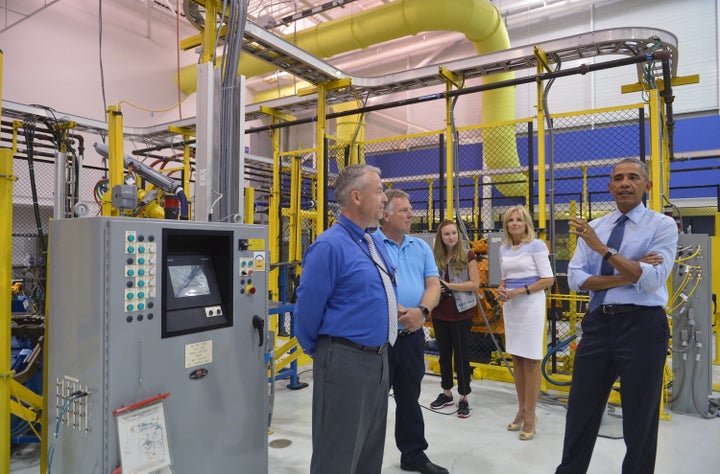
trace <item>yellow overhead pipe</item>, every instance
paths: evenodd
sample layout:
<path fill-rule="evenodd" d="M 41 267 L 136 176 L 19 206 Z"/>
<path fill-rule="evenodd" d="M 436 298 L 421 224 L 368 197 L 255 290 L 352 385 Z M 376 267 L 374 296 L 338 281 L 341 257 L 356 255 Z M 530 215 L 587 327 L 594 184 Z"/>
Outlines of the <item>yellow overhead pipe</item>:
<path fill-rule="evenodd" d="M 462 33 L 473 43 L 478 55 L 510 48 L 510 41 L 499 11 L 489 0 L 397 0 L 397 1 L 339 19 L 322 23 L 313 28 L 300 31 L 284 38 L 317 57 L 325 58 L 427 31 L 453 31 Z M 487 169 L 519 167 L 514 127 L 504 126 L 483 133 L 485 165 Z M 495 123 L 515 118 L 515 88 L 508 87 L 484 92 L 481 107 L 483 123 Z M 244 54 L 240 62 L 240 72 L 247 77 L 273 72 L 277 67 L 256 58 Z M 180 70 L 180 89 L 187 94 L 194 92 L 197 86 L 197 65 L 189 65 Z M 487 84 L 514 78 L 514 73 L 508 72 L 485 77 L 481 81 Z M 524 196 L 525 191 L 518 186 L 507 186 L 500 184 L 499 189 L 503 194 Z M 525 177 L 512 175 L 503 177 L 508 181 L 518 181 Z"/>
<path fill-rule="evenodd" d="M 364 163 L 364 153 L 357 147 L 357 143 L 361 143 L 364 141 L 365 129 L 365 116 L 360 114 L 356 114 L 336 118 L 336 136 L 347 143 L 349 146 L 346 161 L 347 165 Z M 341 112 L 361 108 L 363 103 L 359 100 L 344 103 L 332 105 L 333 112 Z M 342 166 L 339 162 L 337 166 Z"/>
<path fill-rule="evenodd" d="M 510 43 L 499 12 L 488 0 L 398 0 L 379 7 L 320 24 L 285 37 L 287 41 L 320 58 L 327 58 L 346 52 L 365 48 L 392 40 L 429 31 L 453 31 L 465 34 L 469 41 L 474 43 L 479 54 L 510 48 Z M 269 73 L 277 69 L 274 65 L 243 53 L 238 72 L 248 77 Z M 197 86 L 197 63 L 183 68 L 180 72 L 180 89 L 187 94 L 194 92 Z"/>

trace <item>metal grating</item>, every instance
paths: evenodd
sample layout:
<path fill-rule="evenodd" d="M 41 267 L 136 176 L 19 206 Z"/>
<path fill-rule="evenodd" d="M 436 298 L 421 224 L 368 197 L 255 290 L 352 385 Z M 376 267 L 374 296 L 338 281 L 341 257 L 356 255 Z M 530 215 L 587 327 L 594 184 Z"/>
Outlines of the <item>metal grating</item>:
<path fill-rule="evenodd" d="M 534 54 L 535 45 L 540 47 L 551 59 L 556 56 L 564 63 L 572 61 L 610 55 L 635 56 L 663 49 L 670 51 L 672 76 L 676 76 L 678 58 L 677 39 L 673 34 L 663 30 L 648 28 L 619 28 L 598 31 L 505 50 L 453 61 L 442 64 L 445 68 L 463 76 L 465 80 L 499 73 L 533 69 L 537 68 L 537 60 Z M 356 95 L 379 96 L 442 84 L 443 80 L 438 74 L 438 64 L 376 77 L 360 77 L 347 75 L 333 68 L 320 71 L 314 68 L 319 60 L 312 64 L 306 63 L 306 75 L 297 74 L 292 70 L 286 70 L 311 83 L 318 83 L 325 75 L 329 78 L 349 77 L 355 91 L 341 89 L 328 92 L 328 102 L 332 104 L 354 99 Z M 260 105 L 272 107 L 282 112 L 291 113 L 314 107 L 315 98 L 295 97 L 291 100 L 281 99 L 246 106 L 247 121 L 263 116 L 258 109 Z M 273 53 L 276 57 L 273 63 L 279 66 L 285 61 L 290 62 L 287 52 L 279 49 Z M 659 67 L 654 67 L 651 72 L 659 78 L 662 72 Z M 642 65 L 638 65 L 639 81 L 643 72 Z"/>

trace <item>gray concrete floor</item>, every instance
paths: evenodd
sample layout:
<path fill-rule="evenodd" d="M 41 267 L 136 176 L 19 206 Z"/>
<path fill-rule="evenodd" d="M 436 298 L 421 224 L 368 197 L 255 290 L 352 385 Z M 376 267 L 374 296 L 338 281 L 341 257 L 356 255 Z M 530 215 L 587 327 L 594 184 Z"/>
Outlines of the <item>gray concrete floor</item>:
<path fill-rule="evenodd" d="M 483 380 L 473 380 L 469 400 L 472 412 L 470 418 L 460 419 L 453 414 L 454 406 L 439 412 L 425 410 L 426 436 L 430 446 L 427 452 L 433 462 L 446 467 L 453 473 L 505 474 L 510 473 L 552 473 L 560 460 L 565 416 L 565 406 L 547 401 L 540 402 L 537 412 L 539 419 L 536 438 L 530 441 L 519 441 L 517 432 L 507 432 L 505 427 L 515 414 L 517 404 L 512 384 Z M 720 471 L 720 417 L 708 420 L 698 416 L 671 412 L 671 421 L 660 421 L 656 474 L 715 473 Z M 311 451 L 311 409 L 312 387 L 294 391 L 286 388 L 286 381 L 278 381 L 269 444 L 269 474 L 308 473 Z M 619 474 L 625 450 L 623 440 L 599 437 L 588 473 L 593 474 Z M 39 446 L 27 445 L 13 453 L 11 472 L 19 474 L 39 474 Z M 394 403 L 391 399 L 390 406 L 383 474 L 401 474 L 399 454 L 393 440 Z M 439 376 L 428 375 L 424 378 L 421 403 L 427 407 L 440 391 Z M 603 431 L 620 433 L 620 412 L 607 416 Z M 312 378 L 309 372 L 301 375 L 301 380 L 311 384 Z"/>

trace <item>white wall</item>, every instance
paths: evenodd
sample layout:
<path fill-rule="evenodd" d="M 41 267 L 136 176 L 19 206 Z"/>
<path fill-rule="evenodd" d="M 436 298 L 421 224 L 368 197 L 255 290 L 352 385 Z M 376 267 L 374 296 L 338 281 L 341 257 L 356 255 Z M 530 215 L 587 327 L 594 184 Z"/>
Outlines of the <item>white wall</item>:
<path fill-rule="evenodd" d="M 678 76 L 700 74 L 700 83 L 673 88 L 675 95 L 674 111 L 678 114 L 694 112 L 717 113 L 719 107 L 718 90 L 718 0 L 624 0 L 620 2 L 598 7 L 566 17 L 550 18 L 527 27 L 509 31 L 513 46 L 535 43 L 596 30 L 624 27 L 646 27 L 665 30 L 678 37 L 679 49 Z M 586 77 L 580 76 L 558 79 L 550 91 L 550 107 L 552 112 L 561 112 L 637 102 L 641 101 L 640 94 L 621 95 L 620 86 L 638 82 L 637 72 L 634 66 L 603 70 Z M 517 87 L 517 117 L 532 115 L 536 104 L 535 85 Z M 562 66 L 567 68 L 610 59 L 606 57 L 575 62 Z"/>
<path fill-rule="evenodd" d="M 26 104 L 39 104 L 69 114 L 101 121 L 105 120 L 100 71 L 100 49 L 99 0 L 62 0 L 0 33 L 0 48 L 3 52 L 3 99 Z M 178 95 L 175 74 L 177 63 L 176 21 L 174 17 L 156 10 L 151 12 L 149 37 L 146 6 L 138 0 L 102 0 L 102 60 L 106 101 L 108 106 L 127 101 L 149 110 L 169 109 L 178 103 Z M 125 126 L 141 127 L 176 120 L 180 117 L 178 107 L 169 112 L 153 113 L 137 109 L 128 104 L 121 104 Z M 194 95 L 181 104 L 183 117 L 195 116 Z M 181 39 L 198 32 L 185 21 L 181 19 Z M 197 53 L 181 53 L 181 67 L 197 61 Z"/>

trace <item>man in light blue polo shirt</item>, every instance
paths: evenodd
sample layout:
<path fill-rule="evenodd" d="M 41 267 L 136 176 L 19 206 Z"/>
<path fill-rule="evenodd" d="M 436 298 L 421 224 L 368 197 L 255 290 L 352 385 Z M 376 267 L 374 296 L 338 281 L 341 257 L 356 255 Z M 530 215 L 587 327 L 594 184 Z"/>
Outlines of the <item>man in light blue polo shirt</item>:
<path fill-rule="evenodd" d="M 425 241 L 408 235 L 412 221 L 412 207 L 407 193 L 398 189 L 386 190 L 387 200 L 381 228 L 374 234 L 383 241 L 392 264 L 397 268 L 398 284 L 398 338 L 388 352 L 391 385 L 396 405 L 395 430 L 396 443 L 401 453 L 401 466 L 403 470 L 420 472 L 424 474 L 447 474 L 448 470 L 431 462 L 425 453 L 428 446 L 424 432 L 424 422 L 419 401 L 421 382 L 425 372 L 424 355 L 424 335 L 423 326 L 428 313 L 438 304 L 440 293 L 439 275 L 432 251 Z"/>

